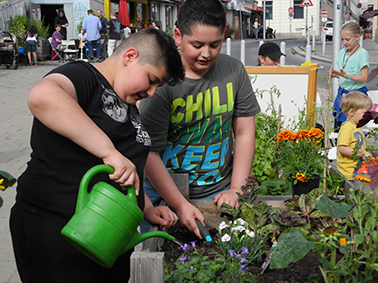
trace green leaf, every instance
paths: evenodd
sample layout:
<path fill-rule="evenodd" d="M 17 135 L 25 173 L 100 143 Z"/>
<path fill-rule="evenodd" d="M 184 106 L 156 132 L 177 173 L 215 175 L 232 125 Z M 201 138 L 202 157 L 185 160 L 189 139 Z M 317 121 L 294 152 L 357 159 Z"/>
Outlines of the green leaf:
<path fill-rule="evenodd" d="M 329 270 L 333 270 L 334 268 L 330 262 L 324 258 L 319 256 L 317 257 L 319 261 L 319 262 Z"/>
<path fill-rule="evenodd" d="M 285 230 L 280 236 L 277 243 L 277 249 L 272 255 L 270 266 L 272 269 L 279 268 L 284 268 L 288 266 L 292 262 L 294 262 L 304 257 L 310 250 L 315 248 L 315 244 L 313 242 L 309 242 L 303 234 L 298 228 L 294 227 Z"/>
<path fill-rule="evenodd" d="M 345 203 L 337 203 L 332 201 L 324 194 L 323 194 L 319 201 L 314 201 L 316 209 L 328 214 L 329 215 L 334 219 L 343 218 L 348 217 L 351 213 L 351 206 Z"/>
<path fill-rule="evenodd" d="M 3 179 L 4 179 L 3 184 L 2 182 L 1 186 L 5 186 L 3 187 L 7 188 L 11 186 L 16 182 L 16 179 L 10 174 L 4 171 L 0 170 L 0 180 Z"/>

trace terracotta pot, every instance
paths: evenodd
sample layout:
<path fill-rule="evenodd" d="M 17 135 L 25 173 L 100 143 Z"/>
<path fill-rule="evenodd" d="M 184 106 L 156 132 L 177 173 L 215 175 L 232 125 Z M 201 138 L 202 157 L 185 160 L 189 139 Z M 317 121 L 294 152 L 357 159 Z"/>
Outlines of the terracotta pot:
<path fill-rule="evenodd" d="M 314 176 L 314 178 L 309 180 L 308 182 L 302 182 L 298 180 L 297 184 L 292 183 L 294 184 L 292 186 L 293 198 L 295 194 L 296 195 L 300 196 L 302 194 L 306 194 L 310 192 L 312 190 L 319 187 L 320 179 L 321 179 L 321 175 L 316 175 L 318 176 Z"/>

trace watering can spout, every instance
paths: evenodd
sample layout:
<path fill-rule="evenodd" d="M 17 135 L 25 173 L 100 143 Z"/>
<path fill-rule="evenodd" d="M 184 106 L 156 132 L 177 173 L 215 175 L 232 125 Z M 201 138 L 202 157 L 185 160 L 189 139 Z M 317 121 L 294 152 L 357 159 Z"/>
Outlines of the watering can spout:
<path fill-rule="evenodd" d="M 141 234 L 139 232 L 135 232 L 133 236 L 127 244 L 123 252 L 125 252 L 129 250 L 143 241 L 144 241 L 149 238 L 156 237 L 161 237 L 167 240 L 174 241 L 175 241 L 175 238 L 167 233 L 166 232 L 158 231 L 151 231 L 153 232 L 149 232 Z"/>

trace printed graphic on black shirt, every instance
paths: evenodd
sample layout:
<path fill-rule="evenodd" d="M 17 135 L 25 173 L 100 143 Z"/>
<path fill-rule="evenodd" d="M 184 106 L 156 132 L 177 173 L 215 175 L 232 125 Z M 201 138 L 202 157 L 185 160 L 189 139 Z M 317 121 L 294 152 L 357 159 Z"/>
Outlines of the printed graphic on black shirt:
<path fill-rule="evenodd" d="M 143 144 L 146 146 L 151 146 L 151 140 L 149 135 L 147 131 L 143 128 L 139 114 L 135 111 L 134 107 L 129 105 L 120 99 L 112 89 L 106 89 L 102 84 L 103 92 L 101 96 L 103 102 L 103 106 L 102 108 L 105 114 L 106 114 L 114 120 L 121 123 L 125 123 L 129 118 L 130 115 L 130 120 L 133 126 L 137 130 L 136 141 L 138 143 Z"/>

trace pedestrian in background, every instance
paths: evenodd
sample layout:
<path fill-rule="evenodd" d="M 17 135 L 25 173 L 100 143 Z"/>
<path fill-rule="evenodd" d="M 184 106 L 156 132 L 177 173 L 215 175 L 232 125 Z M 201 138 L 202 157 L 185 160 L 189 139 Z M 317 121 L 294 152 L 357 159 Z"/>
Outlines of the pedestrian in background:
<path fill-rule="evenodd" d="M 54 20 L 54 25 L 55 27 L 58 23 L 61 27 L 60 34 L 63 40 L 66 40 L 67 38 L 67 31 L 66 29 L 69 24 L 67 19 L 66 17 L 63 9 L 59 9 L 58 11 L 58 15 L 57 16 Z"/>
<path fill-rule="evenodd" d="M 338 132 L 342 124 L 346 121 L 347 117 L 344 113 L 344 109 L 340 109 L 340 104 L 341 98 L 352 90 L 357 90 L 367 95 L 368 90 L 365 85 L 369 74 L 369 55 L 367 51 L 359 45 L 359 41 L 362 31 L 359 25 L 353 22 L 349 22 L 343 26 L 340 32 L 342 43 L 345 47 L 339 53 L 336 63 L 340 70 L 332 69 L 332 76 L 338 77 L 339 83 L 339 88 L 334 104 L 333 116 L 335 117 L 334 126 L 334 131 Z"/>
<path fill-rule="evenodd" d="M 260 46 L 258 54 L 259 55 L 258 60 L 258 65 L 256 66 L 275 66 L 279 65 L 281 56 L 285 56 L 286 58 L 286 55 L 281 52 L 280 48 L 276 43 L 272 42 L 266 42 Z"/>
<path fill-rule="evenodd" d="M 258 23 L 258 19 L 256 18 L 254 23 L 253 25 L 255 34 L 255 38 L 256 40 L 258 39 L 258 35 L 260 24 Z"/>
<path fill-rule="evenodd" d="M 97 14 L 101 23 L 100 38 L 101 45 L 101 49 L 102 59 L 106 59 L 107 41 L 107 36 L 106 38 L 107 30 L 108 20 L 104 17 L 102 12 L 99 8 L 97 11 Z"/>
<path fill-rule="evenodd" d="M 126 39 L 130 37 L 131 35 L 131 28 L 130 30 L 129 26 L 125 26 L 124 30 L 124 34 L 126 38 Z"/>
<path fill-rule="evenodd" d="M 26 40 L 27 48 L 27 54 L 29 62 L 29 66 L 31 66 L 32 65 L 31 54 L 33 54 L 34 64 L 36 67 L 37 65 L 37 64 L 36 45 L 40 46 L 39 40 L 38 37 L 38 31 L 36 27 L 32 25 L 25 35 L 23 41 L 24 43 Z"/>
<path fill-rule="evenodd" d="M 101 23 L 98 17 L 93 16 L 93 12 L 91 9 L 87 11 L 88 15 L 84 20 L 83 23 L 83 31 L 87 33 L 87 34 L 88 56 L 90 60 L 94 60 L 94 52 L 93 48 L 97 49 L 96 50 L 96 54 L 98 58 L 99 63 L 100 62 L 102 61 L 101 54 L 100 32 L 100 31 L 102 27 Z"/>
<path fill-rule="evenodd" d="M 115 48 L 116 48 L 122 43 L 121 40 L 121 30 L 122 24 L 121 20 L 117 19 L 116 14 L 115 12 L 111 12 L 110 17 L 111 18 L 108 23 L 107 28 L 108 33 L 109 37 L 108 44 L 108 56 L 110 57 L 112 54 Z"/>

